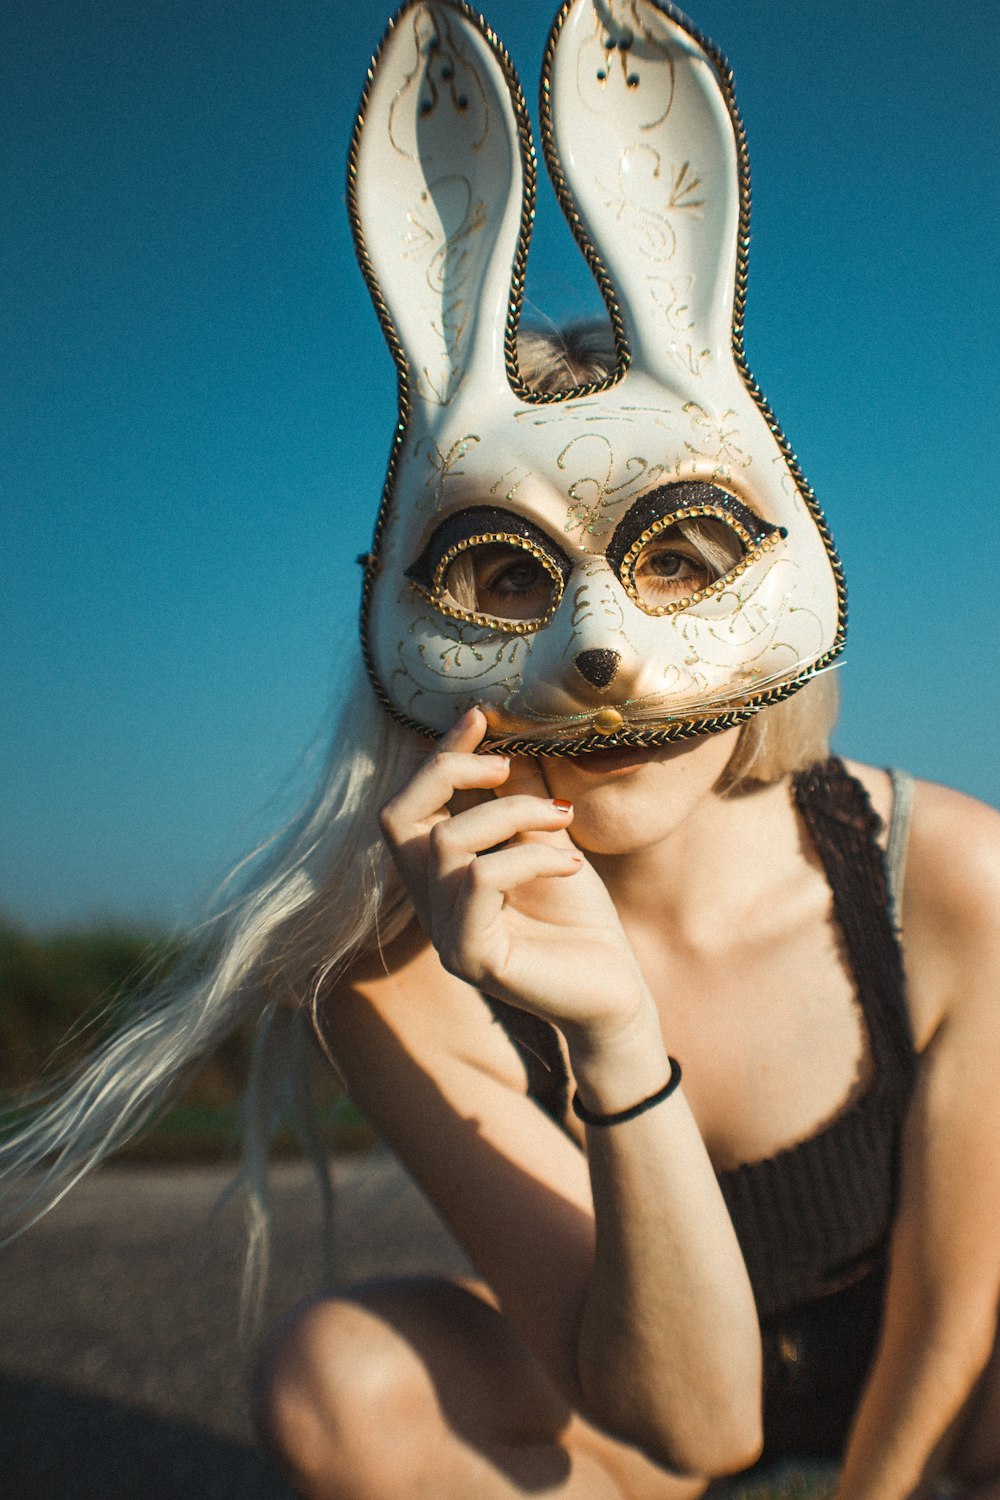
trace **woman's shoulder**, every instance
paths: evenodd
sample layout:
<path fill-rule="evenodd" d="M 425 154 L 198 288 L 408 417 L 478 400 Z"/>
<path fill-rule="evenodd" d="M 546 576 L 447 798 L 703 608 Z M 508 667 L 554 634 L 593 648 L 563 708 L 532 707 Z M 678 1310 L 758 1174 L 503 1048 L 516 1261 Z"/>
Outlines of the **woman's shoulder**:
<path fill-rule="evenodd" d="M 905 896 L 912 913 L 933 924 L 954 943 L 963 944 L 984 937 L 995 937 L 1000 927 L 1000 813 L 985 803 L 947 787 L 920 780 L 915 785 Z"/>
<path fill-rule="evenodd" d="M 906 893 L 909 898 L 917 888 L 926 890 L 937 901 L 943 901 L 952 918 L 972 916 L 982 900 L 990 910 L 995 906 L 1000 886 L 1000 813 L 985 803 L 949 787 L 915 778 L 908 843 Z M 889 771 L 852 761 L 844 761 L 848 770 L 864 787 L 886 830 L 891 821 L 895 791 Z"/>
<path fill-rule="evenodd" d="M 526 1088 L 525 1067 L 481 995 L 470 985 L 445 970 L 436 951 L 414 919 L 393 941 L 358 957 L 324 996 L 321 1019 L 332 1056 L 347 1074 L 358 1055 L 369 1061 L 374 1050 L 390 1055 L 400 1050 L 432 1068 L 436 1065 L 465 1065 L 521 1092 Z"/>
<path fill-rule="evenodd" d="M 900 913 L 909 982 L 916 1010 L 915 1031 L 931 1035 L 945 1015 L 986 981 L 995 992 L 1000 983 L 1000 812 L 975 798 L 931 781 L 915 780 Z M 887 771 L 847 761 L 847 768 L 865 787 L 883 823 L 888 826 L 893 806 L 893 785 Z"/>

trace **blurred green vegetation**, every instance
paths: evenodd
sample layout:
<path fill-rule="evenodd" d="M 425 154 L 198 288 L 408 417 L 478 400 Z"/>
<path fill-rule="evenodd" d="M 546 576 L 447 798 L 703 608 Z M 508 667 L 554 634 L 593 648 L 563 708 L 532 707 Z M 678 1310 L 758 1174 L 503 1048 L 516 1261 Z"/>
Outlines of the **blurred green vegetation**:
<path fill-rule="evenodd" d="M 89 1038 L 92 1045 L 100 1006 L 111 1015 L 168 973 L 179 956 L 178 946 L 165 939 L 111 927 L 33 935 L 0 918 L 0 1086 L 6 1094 L 36 1084 L 58 1049 L 59 1069 L 84 1053 Z"/>
<path fill-rule="evenodd" d="M 0 917 L 0 1098 L 11 1125 L 24 1115 L 17 1102 L 33 1090 L 52 1085 L 126 1017 L 130 1007 L 168 975 L 184 951 L 174 939 L 110 926 L 35 935 Z M 182 1093 L 121 1154 L 131 1159 L 173 1161 L 213 1158 L 234 1152 L 239 1130 L 239 1106 L 248 1068 L 251 1037 L 245 1030 L 232 1036 L 202 1065 Z M 370 1129 L 345 1096 L 318 1051 L 311 1084 L 323 1140 L 338 1150 L 362 1149 L 373 1142 Z M 297 1147 L 289 1132 L 282 1132 L 274 1144 L 277 1154 L 293 1154 Z"/>

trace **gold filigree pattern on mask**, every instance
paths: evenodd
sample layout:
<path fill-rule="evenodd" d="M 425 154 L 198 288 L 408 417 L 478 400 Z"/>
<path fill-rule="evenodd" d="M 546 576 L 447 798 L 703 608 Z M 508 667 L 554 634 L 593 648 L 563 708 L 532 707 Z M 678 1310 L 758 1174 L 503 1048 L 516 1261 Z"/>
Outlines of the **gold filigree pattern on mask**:
<path fill-rule="evenodd" d="M 416 212 L 411 210 L 406 219 L 424 232 L 422 248 L 425 254 L 428 244 L 435 246 L 425 273 L 429 289 L 441 293 L 449 286 L 460 287 L 468 280 L 473 238 L 482 232 L 488 221 L 485 203 L 481 197 L 474 197 L 472 185 L 466 177 L 454 174 L 434 180 L 420 195 L 421 203 L 434 203 L 444 234 L 422 225 Z"/>
<path fill-rule="evenodd" d="M 480 694 L 486 690 L 512 692 L 520 682 L 526 656 L 530 654 L 530 641 L 523 637 L 498 638 L 495 632 L 471 628 L 461 622 L 450 622 L 452 634 L 448 640 L 432 639 L 437 624 L 430 619 L 417 617 L 404 637 L 396 641 L 395 664 L 391 677 L 395 689 L 409 698 L 411 707 L 422 694 L 439 692 L 441 683 L 465 682 L 483 684 L 477 690 Z M 422 630 L 426 633 L 424 639 L 413 639 L 420 636 Z"/>
<path fill-rule="evenodd" d="M 513 501 L 520 486 L 526 476 L 526 472 L 515 465 L 498 478 L 489 488 L 489 494 L 496 499 L 501 498 L 509 502 Z M 508 488 L 504 489 L 511 477 L 516 476 Z"/>
<path fill-rule="evenodd" d="M 712 361 L 712 352 L 708 347 L 696 351 L 694 347 L 690 342 L 682 346 L 675 342 L 671 344 L 671 353 L 685 372 L 699 380 Z"/>
<path fill-rule="evenodd" d="M 412 39 L 416 57 L 389 109 L 388 134 L 393 149 L 416 163 L 430 154 L 424 140 L 418 145 L 417 134 L 439 129 L 451 136 L 464 134 L 468 149 L 478 151 L 484 143 L 490 125 L 486 96 L 475 62 L 471 59 L 459 29 L 452 25 L 445 11 L 420 8 L 412 13 Z M 446 119 L 441 117 L 446 102 L 451 106 Z"/>
<path fill-rule="evenodd" d="M 417 388 L 424 400 L 440 406 L 449 405 L 461 387 L 465 375 L 464 350 L 470 323 L 470 310 L 465 291 L 474 273 L 479 253 L 475 241 L 489 222 L 484 200 L 475 196 L 469 179 L 458 174 L 449 174 L 429 183 L 420 195 L 421 208 L 411 208 L 406 216 L 410 228 L 404 242 L 404 255 L 426 260 L 424 272 L 429 289 L 439 298 L 439 316 L 430 320 L 428 327 L 441 343 L 441 366 L 433 374 L 429 365 L 424 365 L 417 378 Z"/>
<path fill-rule="evenodd" d="M 707 200 L 698 195 L 704 184 L 687 160 L 672 170 L 670 181 L 659 151 L 647 144 L 638 142 L 624 152 L 618 163 L 616 189 L 603 188 L 606 208 L 627 228 L 637 253 L 655 265 L 668 265 L 674 258 L 679 244 L 671 215 L 681 214 L 700 219 Z M 669 308 L 655 285 L 648 285 L 649 297 L 660 312 L 666 314 Z"/>
<path fill-rule="evenodd" d="M 753 458 L 744 452 L 736 440 L 741 436 L 737 423 L 738 414 L 733 410 L 727 410 L 718 418 L 714 417 L 697 402 L 689 401 L 682 408 L 685 414 L 689 416 L 694 434 L 700 437 L 705 447 L 698 447 L 685 440 L 685 449 L 695 457 L 711 457 L 718 465 L 727 462 L 741 468 L 749 467 Z"/>
<path fill-rule="evenodd" d="M 671 328 L 678 332 L 686 332 L 695 326 L 690 310 L 689 298 L 694 284 L 694 277 L 690 274 L 684 274 L 672 280 L 652 275 L 646 279 L 651 299 Z"/>
<path fill-rule="evenodd" d="M 592 462 L 598 462 L 599 472 L 587 474 L 571 482 L 566 490 L 570 503 L 564 528 L 567 533 L 578 530 L 585 535 L 597 536 L 613 524 L 614 518 L 609 512 L 634 498 L 643 489 L 662 480 L 665 473 L 664 467 L 638 455 L 631 456 L 624 463 L 624 477 L 616 483 L 611 482 L 617 466 L 612 442 L 602 434 L 586 433 L 572 439 L 558 455 L 557 467 L 564 472 L 571 467 L 570 455 L 583 444 L 600 445 Z"/>
<path fill-rule="evenodd" d="M 705 207 L 706 198 L 694 196 L 703 189 L 703 181 L 692 168 L 689 161 L 684 161 L 679 168 L 675 169 L 667 205 L 670 210 L 686 212 L 694 212 Z"/>
<path fill-rule="evenodd" d="M 676 232 L 667 215 L 670 201 L 664 202 L 660 154 L 654 149 L 642 143 L 627 149 L 618 163 L 616 190 L 604 186 L 605 206 L 626 228 L 633 239 L 637 250 L 648 261 L 666 264 L 673 260 L 677 247 Z"/>
<path fill-rule="evenodd" d="M 583 582 L 574 590 L 570 623 L 574 631 L 578 631 L 581 625 L 592 619 L 599 609 L 605 620 L 609 622 L 609 629 L 618 634 L 624 634 L 625 619 L 624 613 L 619 602 L 609 590 L 601 587 L 595 600 L 596 589 L 591 582 Z"/>
<path fill-rule="evenodd" d="M 445 500 L 445 485 L 450 481 L 464 476 L 465 471 L 459 466 L 473 448 L 481 443 L 480 435 L 473 433 L 468 433 L 454 441 L 445 453 L 431 437 L 425 437 L 418 443 L 414 452 L 415 457 L 425 455 L 431 471 L 425 488 L 430 492 L 431 510 L 440 510 Z M 417 507 L 426 508 L 426 502 L 419 498 L 416 502 Z"/>
<path fill-rule="evenodd" d="M 417 202 L 406 211 L 407 228 L 402 241 L 402 256 L 423 263 L 427 286 L 439 300 L 439 313 L 428 321 L 428 329 L 440 341 L 442 358 L 425 363 L 413 373 L 415 391 L 428 405 L 450 406 L 466 380 L 465 349 L 471 318 L 468 288 L 483 254 L 475 242 L 489 223 L 489 211 L 466 174 L 449 172 L 427 179 Z M 411 29 L 415 60 L 394 99 L 388 117 L 389 140 L 395 152 L 426 167 L 439 155 L 443 161 L 451 158 L 454 140 L 461 139 L 470 155 L 481 150 L 489 130 L 489 113 L 484 86 L 459 28 L 454 27 L 445 13 L 420 9 L 413 13 Z"/>

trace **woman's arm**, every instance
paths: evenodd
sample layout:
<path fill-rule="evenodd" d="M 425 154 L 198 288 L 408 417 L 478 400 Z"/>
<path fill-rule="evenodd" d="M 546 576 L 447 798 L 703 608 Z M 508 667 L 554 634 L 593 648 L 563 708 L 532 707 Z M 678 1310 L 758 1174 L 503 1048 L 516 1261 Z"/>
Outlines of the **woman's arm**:
<path fill-rule="evenodd" d="M 988 809 L 940 788 L 921 786 L 916 807 L 906 893 L 907 952 L 919 1041 L 925 1041 L 917 1092 L 906 1127 L 901 1202 L 895 1231 L 884 1327 L 875 1366 L 851 1437 L 838 1494 L 839 1500 L 902 1500 L 948 1463 L 973 1391 L 994 1347 L 1000 1299 L 1000 818 Z"/>
<path fill-rule="evenodd" d="M 421 944 L 392 976 L 362 976 L 331 999 L 328 1034 L 352 1092 L 442 1211 L 512 1320 L 576 1408 L 592 1421 L 682 1472 L 719 1473 L 745 1466 L 759 1449 L 760 1354 L 756 1315 L 742 1256 L 696 1124 L 681 1092 L 626 1124 L 589 1132 L 589 1163 L 523 1093 L 511 1051 L 472 984 L 556 1022 L 567 1037 L 574 1073 L 589 1107 L 614 1112 L 659 1089 L 669 1071 L 659 1020 L 604 887 L 565 837 L 569 815 L 523 791 L 449 818 L 443 813 L 457 785 L 495 787 L 507 778 L 495 758 L 471 755 L 482 729 L 474 720 L 451 738 L 386 811 L 385 826 L 423 920 L 451 973 Z"/>

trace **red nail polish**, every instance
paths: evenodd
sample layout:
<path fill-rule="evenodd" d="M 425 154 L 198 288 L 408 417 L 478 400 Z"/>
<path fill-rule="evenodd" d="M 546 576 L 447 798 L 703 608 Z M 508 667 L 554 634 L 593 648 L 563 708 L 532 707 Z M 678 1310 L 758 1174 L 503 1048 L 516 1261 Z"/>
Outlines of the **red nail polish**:
<path fill-rule="evenodd" d="M 565 813 L 572 811 L 573 806 L 572 802 L 560 799 L 552 799 L 552 805 L 559 811 Z"/>

